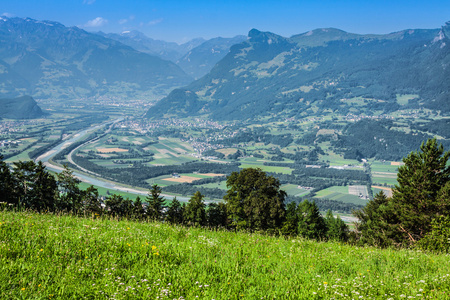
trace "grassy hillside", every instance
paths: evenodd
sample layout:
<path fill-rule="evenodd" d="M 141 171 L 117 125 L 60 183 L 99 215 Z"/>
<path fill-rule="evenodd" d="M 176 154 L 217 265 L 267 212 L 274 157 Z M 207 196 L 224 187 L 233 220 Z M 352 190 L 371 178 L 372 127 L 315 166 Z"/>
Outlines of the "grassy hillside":
<path fill-rule="evenodd" d="M 386 299 L 419 298 L 448 299 L 450 291 L 450 263 L 447 255 L 435 255 L 405 250 L 381 250 L 367 247 L 361 248 L 335 243 L 318 243 L 310 241 L 245 233 L 217 232 L 200 229 L 179 227 L 158 223 L 141 223 L 101 219 L 92 219 L 29 213 L 17 213 L 2 211 L 0 215 L 0 299 L 136 299 L 145 298 L 158 299 L 209 299 L 339 299 L 343 298 Z"/>

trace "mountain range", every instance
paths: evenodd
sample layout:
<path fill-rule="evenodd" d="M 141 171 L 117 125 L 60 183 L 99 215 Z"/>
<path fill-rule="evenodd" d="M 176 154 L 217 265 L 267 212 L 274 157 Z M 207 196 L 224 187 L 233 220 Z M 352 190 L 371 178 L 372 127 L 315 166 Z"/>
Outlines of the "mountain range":
<path fill-rule="evenodd" d="M 287 38 L 268 32 L 262 32 L 255 29 L 250 31 L 246 40 L 231 47 L 230 52 L 212 68 L 208 74 L 183 88 L 176 89 L 150 109 L 145 116 L 150 118 L 200 116 L 205 116 L 218 120 L 255 119 L 263 117 L 283 118 L 330 114 L 365 114 L 369 115 L 409 108 L 429 108 L 446 113 L 450 112 L 450 21 L 440 28 L 406 30 L 384 35 L 362 35 L 349 33 L 333 28 L 318 29 Z"/>
<path fill-rule="evenodd" d="M 111 33 L 107 34 L 101 32 L 97 33 L 103 36 L 120 42 L 142 52 L 157 56 L 163 59 L 169 60 L 175 63 L 179 66 L 190 76 L 197 79 L 205 75 L 213 68 L 215 64 L 228 54 L 231 46 L 239 43 L 247 39 L 247 36 L 240 35 L 230 38 L 225 38 L 219 37 L 208 40 L 201 38 L 197 38 L 180 45 L 177 43 L 151 39 L 142 33 L 137 31 L 126 31 L 120 34 Z"/>
<path fill-rule="evenodd" d="M 202 38 L 196 38 L 187 42 L 182 44 L 178 44 L 174 42 L 169 42 L 153 39 L 138 31 L 133 30 L 131 31 L 125 31 L 119 34 L 117 33 L 109 33 L 97 32 L 97 34 L 110 39 L 115 40 L 131 47 L 141 52 L 156 56 L 169 61 L 175 62 L 186 54 L 186 53 L 205 42 L 206 40 Z"/>
<path fill-rule="evenodd" d="M 49 21 L 39 21 L 28 18 L 12 18 L 0 17 L 0 95 L 4 97 L 12 97 L 28 94 L 38 98 L 72 99 L 95 96 L 138 97 L 157 98 L 167 94 L 172 88 L 186 85 L 193 79 L 174 63 L 136 50 L 119 42 L 88 32 L 76 27 L 66 27 L 60 23 Z"/>

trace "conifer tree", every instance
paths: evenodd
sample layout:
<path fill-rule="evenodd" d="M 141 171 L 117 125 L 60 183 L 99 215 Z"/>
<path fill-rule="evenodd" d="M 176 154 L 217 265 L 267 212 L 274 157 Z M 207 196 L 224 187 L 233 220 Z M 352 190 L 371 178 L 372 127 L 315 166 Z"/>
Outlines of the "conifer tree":
<path fill-rule="evenodd" d="M 64 170 L 57 174 L 57 181 L 60 192 L 59 200 L 57 205 L 59 210 L 71 211 L 76 214 L 81 210 L 82 206 L 82 202 L 83 194 L 79 187 L 80 180 L 74 176 L 72 171 L 68 167 L 67 165 L 64 165 Z"/>
<path fill-rule="evenodd" d="M 162 189 L 156 184 L 154 184 L 150 190 L 147 197 L 148 206 L 147 210 L 147 214 L 150 219 L 155 220 L 161 220 L 163 216 L 163 212 L 164 198 L 160 196 Z"/>
<path fill-rule="evenodd" d="M 35 168 L 34 182 L 33 183 L 31 193 L 32 191 L 32 199 L 33 199 L 31 208 L 40 211 L 54 211 L 58 190 L 58 186 L 55 177 L 46 171 L 45 167 L 41 161 L 39 161 Z"/>
<path fill-rule="evenodd" d="M 146 214 L 144 209 L 143 204 L 139 196 L 135 199 L 135 200 L 133 204 L 133 214 L 132 212 L 133 217 L 139 220 L 140 220 L 144 219 Z"/>
<path fill-rule="evenodd" d="M 213 227 L 225 227 L 227 224 L 227 217 L 226 206 L 223 202 L 215 203 L 213 202 L 208 205 L 207 214 L 207 220 L 208 226 Z"/>
<path fill-rule="evenodd" d="M 398 221 L 395 214 L 392 201 L 381 191 L 361 209 L 353 212 L 353 214 L 360 220 L 356 223 L 356 227 L 359 237 L 360 243 L 381 247 L 384 247 L 401 244 L 402 238 L 398 231 L 397 226 Z"/>
<path fill-rule="evenodd" d="M 349 229 L 348 227 L 345 223 L 339 216 L 335 217 L 333 215 L 331 210 L 328 210 L 325 218 L 325 222 L 327 227 L 327 239 L 332 240 L 345 242 L 348 238 Z"/>
<path fill-rule="evenodd" d="M 35 169 L 36 165 L 33 161 L 29 161 L 23 162 L 24 161 L 13 162 L 13 171 L 12 173 L 14 181 L 14 194 L 17 199 L 17 203 L 19 207 L 30 208 L 32 207 L 32 191 L 33 185 L 35 178 Z"/>
<path fill-rule="evenodd" d="M 311 239 L 325 239 L 327 230 L 326 224 L 324 219 L 321 215 L 317 206 L 315 202 L 310 202 L 307 200 L 305 200 L 299 204 L 297 209 L 299 218 L 298 223 L 298 234 L 303 237 Z"/>
<path fill-rule="evenodd" d="M 435 138 L 421 144 L 420 152 L 411 152 L 407 157 L 403 159 L 404 165 L 399 167 L 397 178 L 398 184 L 393 189 L 393 195 L 392 199 L 395 213 L 396 213 L 398 220 L 397 226 L 406 241 L 411 244 L 421 239 L 424 235 L 430 231 L 431 220 L 440 215 L 448 216 L 450 213 L 450 199 L 445 197 L 440 197 L 441 191 L 450 181 L 450 168 L 447 163 L 450 156 L 450 152 L 445 152 L 442 144 L 438 144 Z"/>
<path fill-rule="evenodd" d="M 3 160 L 3 156 L 1 154 L 0 156 L 0 202 L 4 202 L 10 204 L 17 205 L 17 198 L 14 194 L 14 180 L 9 167 Z"/>
<path fill-rule="evenodd" d="M 177 200 L 175 196 L 172 201 L 169 205 L 167 213 L 167 221 L 171 223 L 172 224 L 182 224 L 183 220 L 184 208 L 178 200 Z"/>
<path fill-rule="evenodd" d="M 206 225 L 206 216 L 205 205 L 203 201 L 203 196 L 198 190 L 190 199 L 185 209 L 184 214 L 184 219 L 187 224 L 191 226 L 202 226 Z"/>
<path fill-rule="evenodd" d="M 295 202 L 291 202 L 287 204 L 286 213 L 286 217 L 285 221 L 281 230 L 283 234 L 283 235 L 290 236 L 296 236 L 298 231 L 298 226 L 299 218 L 297 209 L 297 205 Z"/>
<path fill-rule="evenodd" d="M 85 214 L 96 214 L 101 215 L 103 211 L 99 197 L 98 191 L 95 187 L 91 185 L 82 193 L 83 199 L 82 201 L 83 203 L 82 209 Z"/>

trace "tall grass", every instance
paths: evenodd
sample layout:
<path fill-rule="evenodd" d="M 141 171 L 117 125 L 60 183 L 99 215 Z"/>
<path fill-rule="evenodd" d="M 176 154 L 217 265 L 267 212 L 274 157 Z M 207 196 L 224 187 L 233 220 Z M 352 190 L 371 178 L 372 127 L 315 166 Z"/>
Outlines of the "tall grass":
<path fill-rule="evenodd" d="M 2 211 L 0 215 L 0 299 L 171 299 L 342 299 L 450 299 L 450 263 L 448 255 L 437 255 L 407 250 L 383 250 L 372 248 L 360 248 L 338 243 L 324 243 L 247 233 L 238 233 L 181 227 L 158 223 L 141 223 L 108 219 L 87 219 L 70 216 Z"/>

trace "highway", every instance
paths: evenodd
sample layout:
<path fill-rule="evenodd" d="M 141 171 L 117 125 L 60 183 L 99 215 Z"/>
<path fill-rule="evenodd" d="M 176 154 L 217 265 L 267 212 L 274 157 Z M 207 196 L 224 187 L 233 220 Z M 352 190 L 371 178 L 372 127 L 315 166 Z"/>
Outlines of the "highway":
<path fill-rule="evenodd" d="M 74 134 L 70 137 L 37 158 L 35 161 L 42 161 L 48 170 L 54 171 L 58 173 L 63 171 L 63 167 L 53 164 L 50 160 L 60 152 L 74 143 L 80 141 L 88 135 L 99 129 L 109 125 L 111 127 L 104 133 L 106 134 L 111 130 L 116 123 L 124 119 L 120 118 L 118 119 L 106 122 L 99 125 L 95 125 L 87 129 L 82 130 Z M 97 138 L 87 141 L 70 152 L 67 159 L 85 173 L 81 173 L 76 170 L 72 170 L 75 177 L 76 177 L 82 181 L 95 186 L 105 188 L 112 191 L 119 191 L 142 195 L 147 195 L 149 192 L 131 187 L 126 187 L 119 183 L 102 179 L 100 175 L 85 169 L 79 166 L 73 161 L 72 156 L 77 149 L 89 143 L 95 142 Z M 163 194 L 160 195 L 169 200 L 173 199 L 174 196 Z M 186 202 L 189 198 L 176 196 L 178 200 Z"/>

